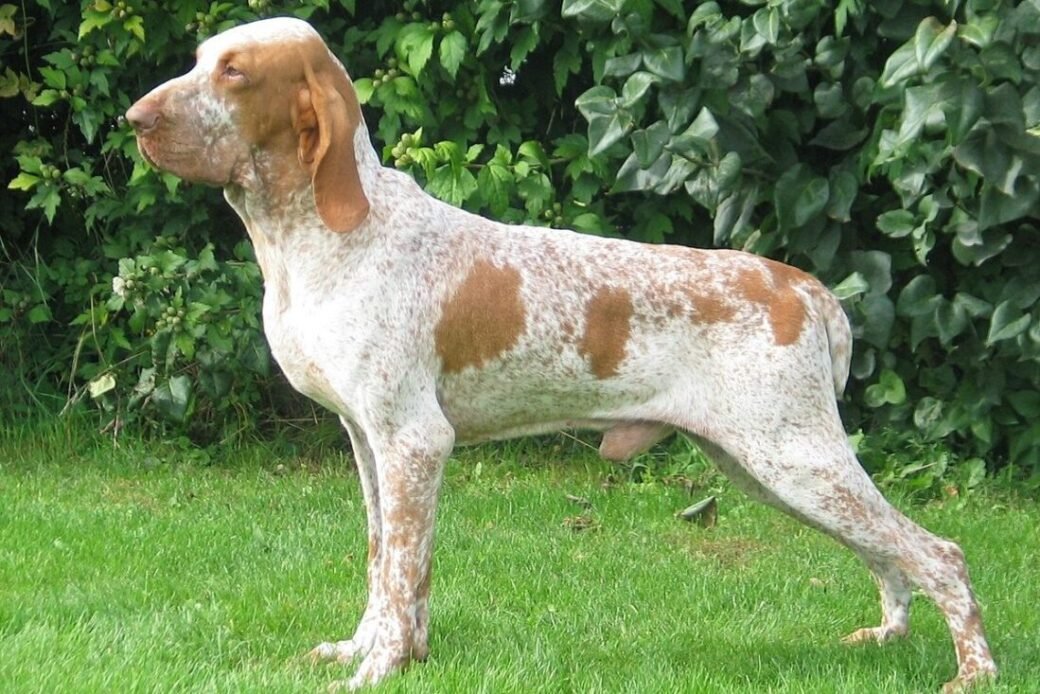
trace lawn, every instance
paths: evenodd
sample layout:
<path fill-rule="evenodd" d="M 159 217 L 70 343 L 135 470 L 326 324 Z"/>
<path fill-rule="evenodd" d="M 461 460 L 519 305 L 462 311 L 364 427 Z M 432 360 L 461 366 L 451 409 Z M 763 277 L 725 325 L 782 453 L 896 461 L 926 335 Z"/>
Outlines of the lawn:
<path fill-rule="evenodd" d="M 657 453 L 655 472 L 636 482 L 631 470 L 603 463 L 583 446 L 564 439 L 459 450 L 449 464 L 440 510 L 432 602 L 431 657 L 380 689 L 389 692 L 932 692 L 955 673 L 953 648 L 937 610 L 922 597 L 915 599 L 910 638 L 884 647 L 840 645 L 841 635 L 878 620 L 877 596 L 869 576 L 850 553 L 815 532 L 746 499 L 679 445 Z M 364 605 L 364 511 L 349 455 L 334 451 L 294 453 L 288 445 L 252 444 L 202 457 L 183 447 L 113 440 L 58 428 L 48 431 L 16 429 L 0 437 L 0 692 L 322 692 L 330 681 L 350 676 L 344 666 L 312 666 L 301 656 L 320 641 L 349 637 Z M 1036 692 L 1040 678 L 1040 513 L 1034 501 L 989 488 L 963 500 L 899 505 L 924 525 L 963 544 L 1003 679 L 991 691 Z M 676 519 L 675 513 L 709 493 L 719 496 L 718 523 L 708 529 Z"/>

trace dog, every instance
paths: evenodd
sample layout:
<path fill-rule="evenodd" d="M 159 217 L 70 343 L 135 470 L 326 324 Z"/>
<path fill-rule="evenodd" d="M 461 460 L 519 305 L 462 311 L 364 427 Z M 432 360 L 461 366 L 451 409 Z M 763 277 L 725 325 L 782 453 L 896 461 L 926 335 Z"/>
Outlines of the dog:
<path fill-rule="evenodd" d="M 220 188 L 247 228 L 264 278 L 263 321 L 273 356 L 296 389 L 338 414 L 351 439 L 368 515 L 368 606 L 351 638 L 317 645 L 313 658 L 361 662 L 348 688 L 373 684 L 428 653 L 428 604 L 435 511 L 444 464 L 454 445 L 576 428 L 604 430 L 600 453 L 609 460 L 627 460 L 675 431 L 690 437 L 740 489 L 839 540 L 864 561 L 881 586 L 882 624 L 853 632 L 846 641 L 884 641 L 907 634 L 911 584 L 916 584 L 940 607 L 953 637 L 959 670 L 946 689 L 951 692 L 996 673 L 960 547 L 927 532 L 892 507 L 877 490 L 851 450 L 836 405 L 850 371 L 851 337 L 848 321 L 835 297 L 817 279 L 786 265 L 742 252 L 641 244 L 546 228 L 496 223 L 431 198 L 406 174 L 381 166 L 348 74 L 310 24 L 279 17 L 238 26 L 202 42 L 194 69 L 155 88 L 126 111 L 143 157 L 158 169 Z"/>

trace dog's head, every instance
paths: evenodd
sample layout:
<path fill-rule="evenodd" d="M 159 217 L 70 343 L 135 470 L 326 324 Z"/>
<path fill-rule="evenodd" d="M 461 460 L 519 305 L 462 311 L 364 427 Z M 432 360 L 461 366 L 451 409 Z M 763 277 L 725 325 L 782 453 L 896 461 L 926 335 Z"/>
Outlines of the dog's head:
<path fill-rule="evenodd" d="M 360 181 L 354 149 L 354 135 L 363 120 L 353 85 L 340 62 L 332 55 L 316 31 L 304 21 L 278 17 L 239 26 L 212 37 L 197 47 L 195 67 L 184 75 L 164 83 L 136 102 L 125 115 L 136 132 L 140 151 L 149 162 L 184 179 L 228 188 L 236 186 L 254 194 L 272 196 L 276 202 L 303 188 L 311 187 L 319 216 L 330 229 L 351 231 L 365 219 L 369 206 Z"/>

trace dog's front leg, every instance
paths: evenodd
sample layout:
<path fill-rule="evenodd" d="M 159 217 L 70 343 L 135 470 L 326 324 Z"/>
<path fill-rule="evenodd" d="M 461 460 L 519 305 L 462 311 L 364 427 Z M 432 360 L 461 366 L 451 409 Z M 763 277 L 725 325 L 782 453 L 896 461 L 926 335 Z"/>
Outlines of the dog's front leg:
<path fill-rule="evenodd" d="M 381 541 L 371 587 L 374 633 L 371 647 L 348 686 L 352 689 L 375 683 L 406 665 L 411 659 L 424 659 L 427 654 L 427 610 L 436 505 L 444 464 L 454 444 L 454 431 L 439 410 L 432 408 L 417 416 L 415 407 L 393 409 L 410 413 L 410 420 L 386 428 L 366 427 L 366 436 L 374 455 L 378 480 Z M 371 420 L 384 423 L 391 420 L 380 417 Z"/>
<path fill-rule="evenodd" d="M 377 619 L 382 599 L 380 594 L 381 586 L 378 575 L 382 550 L 382 520 L 380 509 L 377 467 L 374 455 L 361 427 L 345 417 L 341 417 L 341 421 L 348 434 L 356 464 L 366 510 L 368 538 L 367 571 L 367 587 L 368 593 L 365 611 L 352 637 L 341 641 L 321 643 L 309 653 L 313 661 L 333 660 L 346 664 L 366 655 L 372 648 L 377 628 Z"/>

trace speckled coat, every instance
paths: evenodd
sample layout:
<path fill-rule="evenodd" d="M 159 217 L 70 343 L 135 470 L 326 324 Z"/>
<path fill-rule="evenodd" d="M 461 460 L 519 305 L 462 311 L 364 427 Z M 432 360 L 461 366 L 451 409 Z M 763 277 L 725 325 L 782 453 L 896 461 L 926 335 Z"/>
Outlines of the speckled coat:
<path fill-rule="evenodd" d="M 676 430 L 690 437 L 746 492 L 837 538 L 861 557 L 879 581 L 883 623 L 851 633 L 847 641 L 884 641 L 907 633 L 911 583 L 916 583 L 941 607 L 955 642 L 959 670 L 950 691 L 995 673 L 961 549 L 914 524 L 885 501 L 857 462 L 843 431 L 836 403 L 848 375 L 852 343 L 848 323 L 836 299 L 813 277 L 785 265 L 744 253 L 646 245 L 538 227 L 504 225 L 464 212 L 426 195 L 408 176 L 380 165 L 348 76 L 309 24 L 293 19 L 271 19 L 234 28 L 201 44 L 194 70 L 155 89 L 127 111 L 143 155 L 157 167 L 194 181 L 220 186 L 247 228 L 265 279 L 264 325 L 274 356 L 294 387 L 339 415 L 352 441 L 369 516 L 368 605 L 352 637 L 316 646 L 312 657 L 361 662 L 348 687 L 373 683 L 427 653 L 428 602 L 434 517 L 443 464 L 455 444 L 578 427 L 604 430 L 601 454 L 616 461 L 632 457 Z"/>

